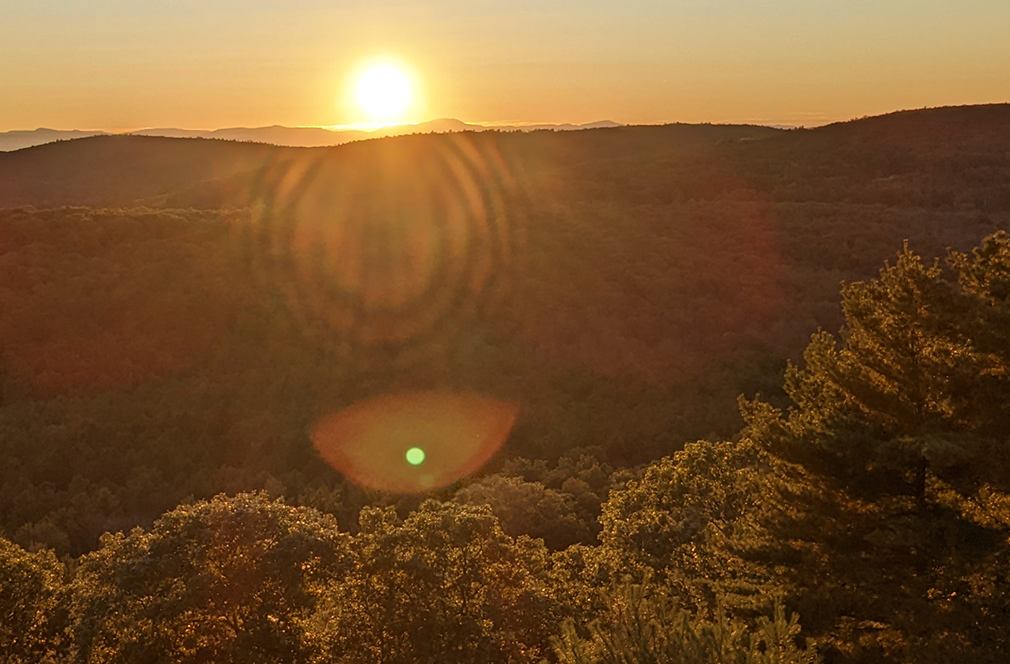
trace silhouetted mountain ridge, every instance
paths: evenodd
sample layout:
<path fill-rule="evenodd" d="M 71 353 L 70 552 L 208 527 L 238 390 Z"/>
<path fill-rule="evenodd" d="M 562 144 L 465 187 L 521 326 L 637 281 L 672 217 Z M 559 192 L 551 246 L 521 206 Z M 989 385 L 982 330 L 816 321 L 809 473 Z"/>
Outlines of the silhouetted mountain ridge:
<path fill-rule="evenodd" d="M 355 129 L 331 129 L 319 127 L 289 127 L 278 125 L 263 127 L 239 127 L 210 130 L 198 130 L 174 128 L 148 128 L 125 132 L 121 134 L 182 138 L 212 138 L 228 140 L 257 142 L 290 147 L 321 147 L 332 146 L 358 140 L 416 133 L 499 130 L 504 131 L 529 131 L 539 129 L 566 131 L 584 129 L 623 126 L 613 121 L 601 121 L 584 124 L 556 124 L 544 123 L 524 125 L 520 124 L 486 125 L 445 118 L 414 124 L 390 126 L 367 131 Z M 57 141 L 103 135 L 121 135 L 114 132 L 74 130 L 57 130 L 41 128 L 34 130 L 19 130 L 0 133 L 0 151 L 13 151 Z"/>
<path fill-rule="evenodd" d="M 198 186 L 294 160 L 341 163 L 384 151 L 444 145 L 453 138 L 440 134 L 417 134 L 409 136 L 391 137 L 321 148 L 293 148 L 254 143 L 187 138 L 107 135 L 50 144 L 0 155 L 0 207 L 82 205 L 120 207 L 149 202 L 152 197 L 173 195 Z M 701 146 L 713 146 L 722 141 L 766 136 L 776 132 L 767 128 L 739 126 L 671 125 L 564 132 L 539 131 L 521 132 L 486 131 L 451 134 L 477 144 L 491 144 L 517 161 L 517 168 L 538 171 L 612 159 L 652 158 L 672 151 L 685 155 Z M 240 199 L 215 201 L 210 207 L 242 207 L 249 203 Z"/>
<path fill-rule="evenodd" d="M 522 170 L 545 175 L 565 174 L 580 188 L 596 182 L 600 191 L 612 191 L 619 181 L 632 193 L 674 167 L 677 175 L 648 185 L 661 200 L 688 200 L 722 195 L 730 190 L 748 190 L 777 201 L 909 202 L 914 198 L 920 205 L 951 204 L 957 199 L 976 198 L 983 209 L 999 208 L 1010 195 L 1005 173 L 1010 152 L 1010 104 L 905 111 L 811 129 L 785 131 L 755 126 L 682 124 L 595 129 L 573 132 L 532 131 L 518 132 L 486 131 L 455 134 L 476 145 L 492 145 Z M 423 133 L 447 131 L 462 124 L 450 119 L 412 127 L 418 135 L 357 142 L 337 147 L 308 149 L 229 141 L 145 136 L 96 136 L 0 154 L 0 207 L 80 205 L 126 206 L 144 204 L 210 208 L 247 206 L 251 174 L 293 160 L 341 163 L 380 153 L 449 145 L 449 137 Z M 721 175 L 705 175 L 713 165 Z M 950 169 L 964 161 L 964 168 Z"/>

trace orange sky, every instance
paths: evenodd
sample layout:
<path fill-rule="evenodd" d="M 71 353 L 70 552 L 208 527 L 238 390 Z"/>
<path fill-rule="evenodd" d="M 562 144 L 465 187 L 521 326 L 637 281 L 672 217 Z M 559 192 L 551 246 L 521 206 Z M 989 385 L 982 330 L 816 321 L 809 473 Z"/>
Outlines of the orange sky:
<path fill-rule="evenodd" d="M 452 117 L 473 122 L 583 122 L 606 119 L 629 123 L 692 122 L 746 122 L 809 124 L 923 106 L 1010 101 L 1010 4 L 1002 0 L 745 0 L 511 1 L 465 0 L 347 2 L 310 0 L 177 0 L 157 3 L 132 0 L 0 0 L 0 131 L 41 127 L 119 130 L 146 127 L 206 128 L 272 125 L 342 125 L 364 120 L 344 101 L 352 72 L 370 58 L 389 56 L 408 64 L 418 77 L 421 100 L 410 120 Z"/>

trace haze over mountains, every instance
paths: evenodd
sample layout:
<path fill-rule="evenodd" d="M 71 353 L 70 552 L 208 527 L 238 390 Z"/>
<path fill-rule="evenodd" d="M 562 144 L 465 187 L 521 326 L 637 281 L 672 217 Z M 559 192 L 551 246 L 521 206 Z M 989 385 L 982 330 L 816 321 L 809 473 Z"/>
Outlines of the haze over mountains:
<path fill-rule="evenodd" d="M 419 133 L 441 133 L 455 131 L 529 131 L 543 129 L 560 131 L 623 126 L 613 121 L 601 121 L 583 124 L 553 124 L 547 123 L 533 124 L 497 125 L 469 123 L 454 119 L 438 119 L 422 123 L 391 126 L 368 131 L 353 129 L 331 129 L 319 127 L 295 127 L 275 126 L 252 128 L 225 128 L 213 130 L 199 130 L 172 128 L 150 128 L 120 133 L 134 135 L 182 138 L 206 138 L 255 142 L 294 147 L 317 147 L 332 146 L 363 139 Z M 76 130 L 59 130 L 41 128 L 33 130 L 20 130 L 0 132 L 0 151 L 12 151 L 56 141 L 112 134 L 116 132 Z"/>

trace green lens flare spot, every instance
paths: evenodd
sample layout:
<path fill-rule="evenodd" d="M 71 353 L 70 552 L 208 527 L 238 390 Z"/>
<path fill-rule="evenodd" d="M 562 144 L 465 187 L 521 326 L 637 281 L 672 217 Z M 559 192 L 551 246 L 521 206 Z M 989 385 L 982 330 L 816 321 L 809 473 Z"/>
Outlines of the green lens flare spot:
<path fill-rule="evenodd" d="M 425 452 L 421 448 L 413 447 L 407 451 L 405 457 L 407 462 L 413 466 L 417 466 L 424 462 L 425 458 Z"/>

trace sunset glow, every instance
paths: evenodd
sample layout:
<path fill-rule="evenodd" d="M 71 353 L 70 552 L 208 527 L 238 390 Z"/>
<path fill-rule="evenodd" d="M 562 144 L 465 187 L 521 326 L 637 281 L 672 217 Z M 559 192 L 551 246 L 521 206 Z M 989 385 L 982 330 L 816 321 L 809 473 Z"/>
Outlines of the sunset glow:
<path fill-rule="evenodd" d="M 746 3 L 739 0 L 690 4 L 639 0 L 630 3 L 468 3 L 457 0 L 435 3 L 241 3 L 232 0 L 210 3 L 54 2 L 7 4 L 0 25 L 0 77 L 5 103 L 0 104 L 0 131 L 37 128 L 126 130 L 144 127 L 213 128 L 271 126 L 339 126 L 422 122 L 445 117 L 480 123 L 580 123 L 608 120 L 624 123 L 707 122 L 812 125 L 908 108 L 1007 101 L 1010 60 L 1006 37 L 1010 4 L 993 0 L 924 0 L 919 3 Z M 363 76 L 358 96 L 358 75 L 379 62 L 395 67 Z"/>
<path fill-rule="evenodd" d="M 369 65 L 357 74 L 354 84 L 354 99 L 356 107 L 363 115 L 365 124 L 376 125 L 392 124 L 407 121 L 407 116 L 414 102 L 415 94 L 415 85 L 410 75 L 399 65 L 387 62 Z"/>

